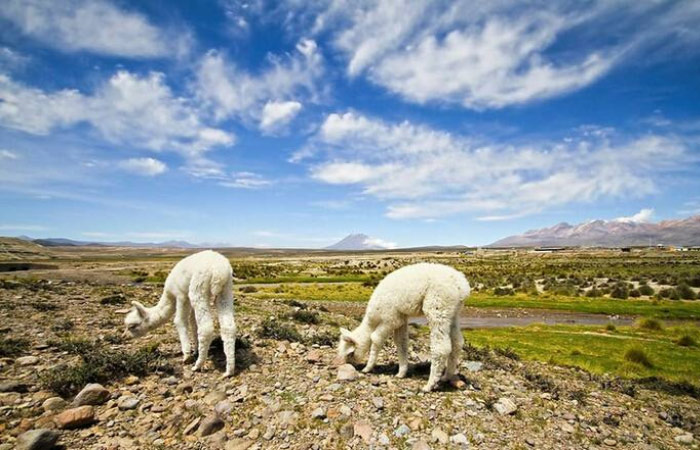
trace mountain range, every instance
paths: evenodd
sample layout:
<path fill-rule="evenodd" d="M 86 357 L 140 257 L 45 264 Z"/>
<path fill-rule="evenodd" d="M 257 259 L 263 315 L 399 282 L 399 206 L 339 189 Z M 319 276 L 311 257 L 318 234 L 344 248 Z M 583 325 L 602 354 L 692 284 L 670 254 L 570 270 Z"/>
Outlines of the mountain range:
<path fill-rule="evenodd" d="M 628 220 L 594 220 L 574 225 L 563 222 L 551 227 L 531 230 L 519 235 L 510 236 L 492 243 L 486 247 L 529 247 L 552 246 L 589 246 L 610 247 L 633 246 L 671 245 L 680 246 L 700 246 L 700 215 L 684 219 L 672 220 L 667 220 L 656 223 L 632 221 Z"/>

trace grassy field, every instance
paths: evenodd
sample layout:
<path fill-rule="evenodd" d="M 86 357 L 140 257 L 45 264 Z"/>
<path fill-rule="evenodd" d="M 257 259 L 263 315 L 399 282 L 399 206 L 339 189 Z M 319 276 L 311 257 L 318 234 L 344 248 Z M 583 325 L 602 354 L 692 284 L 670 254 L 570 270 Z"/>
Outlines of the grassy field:
<path fill-rule="evenodd" d="M 478 292 L 468 298 L 466 305 L 482 308 L 517 308 L 558 310 L 572 312 L 618 315 L 629 315 L 676 319 L 700 319 L 700 301 L 629 299 L 574 297 L 550 294 L 533 295 L 519 294 L 504 296 L 495 296 L 491 294 Z M 342 301 L 367 302 L 374 288 L 358 283 L 289 283 L 271 287 L 261 286 L 252 295 L 262 298 L 285 298 L 312 301 Z"/>
<path fill-rule="evenodd" d="M 541 361 L 559 365 L 577 366 L 596 374 L 609 373 L 629 378 L 639 378 L 656 376 L 675 381 L 687 381 L 696 385 L 700 384 L 700 328 L 694 324 L 657 329 L 653 329 L 658 322 L 652 320 L 633 327 L 620 327 L 613 329 L 597 326 L 575 326 L 561 325 L 555 326 L 533 325 L 525 327 L 468 330 L 463 333 L 467 341 L 478 347 L 488 346 L 498 348 L 509 348 L 522 358 Z"/>

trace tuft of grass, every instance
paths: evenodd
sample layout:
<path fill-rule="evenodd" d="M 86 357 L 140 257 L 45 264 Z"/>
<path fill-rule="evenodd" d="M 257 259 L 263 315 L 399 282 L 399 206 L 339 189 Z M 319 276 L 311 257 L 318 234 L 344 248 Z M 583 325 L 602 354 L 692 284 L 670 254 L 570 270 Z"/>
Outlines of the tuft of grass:
<path fill-rule="evenodd" d="M 614 324 L 610 323 L 608 323 L 605 328 L 606 328 L 607 331 L 613 332 L 617 330 L 616 326 Z"/>
<path fill-rule="evenodd" d="M 339 339 L 339 334 L 337 333 L 326 331 L 322 331 L 313 335 L 307 339 L 308 343 L 312 345 L 315 344 L 321 346 L 335 346 Z"/>
<path fill-rule="evenodd" d="M 253 293 L 258 292 L 258 289 L 254 286 L 244 286 L 240 288 L 240 292 L 243 293 Z"/>
<path fill-rule="evenodd" d="M 70 319 L 66 319 L 55 323 L 51 326 L 51 330 L 55 332 L 64 332 L 69 331 L 73 329 L 75 325 Z"/>
<path fill-rule="evenodd" d="M 29 306 L 30 306 L 37 311 L 42 312 L 54 311 L 60 309 L 57 305 L 43 301 L 34 301 L 29 304 Z"/>
<path fill-rule="evenodd" d="M 515 360 L 515 361 L 520 360 L 520 357 L 513 348 L 509 347 L 495 347 L 494 350 L 496 354 L 503 356 L 510 359 Z"/>
<path fill-rule="evenodd" d="M 649 357 L 646 353 L 641 347 L 635 346 L 636 347 L 631 347 L 626 350 L 624 355 L 624 359 L 632 363 L 641 365 L 647 368 L 652 368 L 654 367 Z"/>
<path fill-rule="evenodd" d="M 258 331 L 258 336 L 262 338 L 281 340 L 286 340 L 292 342 L 301 342 L 303 339 L 301 335 L 294 326 L 285 324 L 273 318 L 267 318 L 261 325 L 260 329 Z"/>
<path fill-rule="evenodd" d="M 312 324 L 316 325 L 320 323 L 320 318 L 317 312 L 306 310 L 296 310 L 290 314 L 290 318 L 298 322 L 306 324 Z"/>
<path fill-rule="evenodd" d="M 16 356 L 21 354 L 25 352 L 29 347 L 30 343 L 27 339 L 19 338 L 6 338 L 0 337 L 0 357 L 7 357 Z"/>
<path fill-rule="evenodd" d="M 165 360 L 164 356 L 158 349 L 158 343 L 145 346 L 132 352 L 110 349 L 97 342 L 73 340 L 62 347 L 80 356 L 80 361 L 74 364 L 62 365 L 43 372 L 40 376 L 40 382 L 43 387 L 65 397 L 73 395 L 89 383 L 107 383 L 124 377 L 128 375 L 144 376 L 154 372 L 161 372 L 172 373 L 173 369 Z"/>
<path fill-rule="evenodd" d="M 687 334 L 685 334 L 677 340 L 674 342 L 678 345 L 684 347 L 693 347 L 697 346 L 697 343 L 693 337 Z"/>
<path fill-rule="evenodd" d="M 105 305 L 122 305 L 126 303 L 126 297 L 121 293 L 117 293 L 119 294 L 115 294 L 104 297 L 100 300 L 100 304 Z"/>
<path fill-rule="evenodd" d="M 656 319 L 648 318 L 644 318 L 637 321 L 636 326 L 641 329 L 652 331 L 660 331 L 664 329 L 662 322 Z"/>

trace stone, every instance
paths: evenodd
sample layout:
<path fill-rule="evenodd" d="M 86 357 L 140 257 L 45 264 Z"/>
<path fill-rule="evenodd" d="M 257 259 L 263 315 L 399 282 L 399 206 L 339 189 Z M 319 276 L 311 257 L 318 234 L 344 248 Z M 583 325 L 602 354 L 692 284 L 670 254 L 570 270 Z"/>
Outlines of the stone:
<path fill-rule="evenodd" d="M 395 436 L 400 437 L 407 435 L 411 430 L 407 425 L 403 424 L 395 430 L 394 433 Z"/>
<path fill-rule="evenodd" d="M 492 407 L 501 415 L 509 415 L 514 414 L 517 410 L 517 405 L 511 400 L 507 398 L 499 398 L 497 402 Z"/>
<path fill-rule="evenodd" d="M 689 433 L 685 433 L 677 436 L 673 439 L 677 442 L 683 444 L 688 445 L 692 444 L 694 439 L 693 435 Z"/>
<path fill-rule="evenodd" d="M 19 393 L 25 393 L 28 391 L 29 385 L 18 381 L 5 381 L 0 383 L 0 393 L 14 392 Z"/>
<path fill-rule="evenodd" d="M 529 437 L 528 436 L 525 440 L 526 444 L 532 447 L 535 447 L 536 443 L 536 442 L 533 438 Z"/>
<path fill-rule="evenodd" d="M 420 430 L 423 426 L 423 421 L 420 417 L 416 417 L 416 418 L 411 419 L 408 424 L 408 426 L 412 429 L 410 430 L 416 431 Z"/>
<path fill-rule="evenodd" d="M 137 397 L 132 396 L 128 395 L 123 395 L 118 399 L 117 403 L 119 409 L 124 411 L 127 410 L 131 410 L 135 409 L 138 405 L 140 401 Z"/>
<path fill-rule="evenodd" d="M 314 419 L 322 420 L 326 418 L 326 412 L 323 408 L 319 407 L 312 411 L 311 416 Z"/>
<path fill-rule="evenodd" d="M 295 426 L 297 422 L 297 414 L 293 411 L 289 410 L 285 410 L 278 413 L 278 420 L 281 427 L 283 428 Z"/>
<path fill-rule="evenodd" d="M 224 448 L 226 450 L 246 450 L 251 447 L 254 443 L 254 441 L 247 439 L 234 439 L 227 442 Z"/>
<path fill-rule="evenodd" d="M 437 442 L 441 444 L 447 444 L 449 441 L 449 437 L 446 432 L 439 428 L 434 428 L 431 434 L 431 438 L 433 442 Z"/>
<path fill-rule="evenodd" d="M 34 430 L 28 431 L 19 436 L 16 442 L 16 450 L 48 450 L 53 448 L 59 437 L 59 433 L 55 430 L 43 429 L 38 429 Z"/>
<path fill-rule="evenodd" d="M 613 439 L 609 438 L 608 438 L 603 441 L 603 443 L 606 445 L 612 447 L 617 445 L 617 441 Z"/>
<path fill-rule="evenodd" d="M 67 402 L 63 398 L 59 397 L 51 397 L 47 399 L 41 404 L 43 409 L 48 412 L 52 412 L 60 410 L 67 406 Z"/>
<path fill-rule="evenodd" d="M 200 437 L 208 436 L 222 429 L 225 425 L 223 421 L 217 414 L 212 414 L 203 419 L 199 427 Z"/>
<path fill-rule="evenodd" d="M 388 436 L 384 433 L 381 433 L 378 438 L 379 443 L 385 446 L 389 445 L 390 444 L 390 440 Z"/>
<path fill-rule="evenodd" d="M 372 402 L 374 406 L 376 409 L 380 410 L 384 408 L 384 402 L 382 398 L 378 397 L 373 397 L 372 400 Z"/>
<path fill-rule="evenodd" d="M 364 442 L 365 444 L 369 444 L 371 440 L 372 433 L 373 431 L 371 426 L 368 422 L 364 421 L 359 421 L 354 423 L 353 428 L 353 434 L 360 437 Z"/>
<path fill-rule="evenodd" d="M 473 372 L 480 372 L 483 366 L 483 363 L 478 361 L 467 361 L 464 365 L 464 366 L 468 371 Z"/>
<path fill-rule="evenodd" d="M 20 357 L 16 359 L 16 363 L 21 366 L 29 366 L 38 364 L 40 360 L 37 356 L 23 356 L 25 357 Z"/>
<path fill-rule="evenodd" d="M 78 428 L 92 424 L 95 420 L 94 415 L 94 408 L 90 405 L 85 405 L 79 407 L 66 410 L 54 417 L 54 421 L 58 428 L 65 429 L 69 429 Z"/>
<path fill-rule="evenodd" d="M 320 350 L 314 349 L 307 353 L 306 358 L 307 362 L 312 363 L 317 363 L 321 361 L 322 357 Z"/>
<path fill-rule="evenodd" d="M 106 402 L 110 397 L 110 392 L 100 384 L 94 383 L 85 386 L 74 399 L 73 404 L 75 406 L 93 405 L 94 406 L 100 405 Z"/>
<path fill-rule="evenodd" d="M 226 416 L 230 414 L 234 407 L 234 405 L 231 401 L 227 400 L 223 400 L 216 404 L 215 408 L 214 408 L 217 413 L 222 416 Z"/>
<path fill-rule="evenodd" d="M 413 444 L 412 449 L 413 450 L 431 450 L 431 446 L 426 442 L 423 440 L 419 440 Z"/>
<path fill-rule="evenodd" d="M 460 433 L 452 436 L 451 435 L 450 441 L 455 444 L 458 445 L 468 445 L 468 440 L 467 438 L 464 434 Z"/>
<path fill-rule="evenodd" d="M 183 432 L 184 435 L 187 435 L 191 434 L 195 431 L 196 431 L 200 423 L 201 419 L 201 417 L 197 417 L 188 424 L 185 428 Z"/>
<path fill-rule="evenodd" d="M 215 391 L 208 394 L 204 397 L 204 402 L 208 405 L 212 406 L 226 399 L 228 397 L 227 396 L 225 392 L 217 391 Z"/>
<path fill-rule="evenodd" d="M 253 440 L 257 440 L 260 436 L 260 430 L 256 428 L 253 428 L 248 434 L 248 438 Z"/>
<path fill-rule="evenodd" d="M 124 379 L 124 383 L 127 385 L 133 385 L 139 382 L 139 377 L 132 375 L 130 375 Z"/>
<path fill-rule="evenodd" d="M 276 432 L 274 427 L 270 426 L 269 425 L 262 437 L 266 440 L 272 440 L 274 437 Z"/>
<path fill-rule="evenodd" d="M 563 431 L 570 434 L 574 433 L 575 429 L 574 428 L 571 424 L 567 423 L 563 423 L 560 427 L 562 431 Z"/>
<path fill-rule="evenodd" d="M 354 435 L 354 428 L 353 424 L 349 423 L 346 423 L 340 428 L 339 432 L 340 436 L 344 438 L 345 439 L 350 439 L 355 436 Z"/>
<path fill-rule="evenodd" d="M 338 369 L 337 376 L 337 380 L 342 381 L 352 381 L 357 378 L 358 374 L 355 368 L 350 364 L 342 364 Z"/>

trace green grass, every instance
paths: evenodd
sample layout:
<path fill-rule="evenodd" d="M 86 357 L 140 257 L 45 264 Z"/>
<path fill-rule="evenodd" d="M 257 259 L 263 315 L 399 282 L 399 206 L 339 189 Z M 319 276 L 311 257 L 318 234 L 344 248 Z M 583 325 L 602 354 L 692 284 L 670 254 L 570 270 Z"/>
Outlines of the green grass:
<path fill-rule="evenodd" d="M 511 296 L 495 296 L 484 293 L 475 293 L 467 299 L 466 305 L 481 308 L 524 308 L 557 310 L 584 313 L 628 315 L 674 319 L 700 319 L 700 301 L 680 301 L 660 300 L 596 298 L 582 297 L 570 297 L 546 294 L 535 296 L 524 294 L 518 294 Z M 313 301 L 340 301 L 367 302 L 374 288 L 357 283 L 338 283 L 334 284 L 312 283 L 294 283 L 271 287 L 263 287 L 252 296 L 263 298 L 286 298 Z"/>
<path fill-rule="evenodd" d="M 465 338 L 477 347 L 490 346 L 495 348 L 510 349 L 525 359 L 536 360 L 560 365 L 577 366 L 597 374 L 608 373 L 628 378 L 642 378 L 654 376 L 677 382 L 686 381 L 700 385 L 700 348 L 692 346 L 685 347 L 676 344 L 682 336 L 689 336 L 696 340 L 700 337 L 700 329 L 695 325 L 671 327 L 656 331 L 641 329 L 637 327 L 618 327 L 616 331 L 610 332 L 603 326 L 532 325 L 527 327 L 491 329 L 481 329 L 465 331 Z"/>
<path fill-rule="evenodd" d="M 542 295 L 534 297 L 523 294 L 506 297 L 497 297 L 478 293 L 467 299 L 466 305 L 477 307 L 492 308 L 526 308 L 559 310 L 584 313 L 628 315 L 646 316 L 675 319 L 700 319 L 700 302 L 689 302 L 658 300 L 624 299 L 551 296 Z"/>

